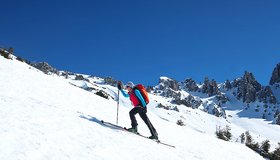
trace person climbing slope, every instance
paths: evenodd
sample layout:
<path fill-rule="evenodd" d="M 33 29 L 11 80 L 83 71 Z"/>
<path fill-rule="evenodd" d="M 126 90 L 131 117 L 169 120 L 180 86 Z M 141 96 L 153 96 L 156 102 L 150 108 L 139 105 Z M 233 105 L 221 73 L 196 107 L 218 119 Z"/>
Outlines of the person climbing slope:
<path fill-rule="evenodd" d="M 122 88 L 122 83 L 120 82 L 119 81 L 117 86 L 119 90 L 120 90 L 124 97 L 129 98 L 130 98 L 131 102 L 134 107 L 129 113 L 131 121 L 131 125 L 132 127 L 128 129 L 128 131 L 136 133 L 138 133 L 138 124 L 135 115 L 138 113 L 149 129 L 151 134 L 150 139 L 154 139 L 158 140 L 158 135 L 156 130 L 150 121 L 146 113 L 147 113 L 147 105 L 149 102 L 148 95 L 143 85 L 140 84 L 135 86 L 134 85 L 132 82 L 128 82 L 125 86 L 125 88 L 128 92 L 127 94 Z"/>

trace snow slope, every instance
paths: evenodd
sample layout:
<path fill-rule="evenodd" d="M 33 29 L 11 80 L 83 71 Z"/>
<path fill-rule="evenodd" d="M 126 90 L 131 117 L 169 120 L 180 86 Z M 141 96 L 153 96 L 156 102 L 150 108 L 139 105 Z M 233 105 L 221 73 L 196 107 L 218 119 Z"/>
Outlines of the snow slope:
<path fill-rule="evenodd" d="M 51 75 L 46 75 L 34 68 L 15 60 L 7 60 L 0 56 L 0 132 L 0 159 L 7 160 L 14 160 L 18 159 L 22 160 L 69 159 L 89 159 L 100 160 L 104 159 L 108 160 L 112 159 L 117 160 L 132 159 L 139 160 L 148 159 L 152 160 L 159 159 L 161 160 L 166 159 L 170 160 L 183 159 L 233 159 L 240 160 L 263 159 L 259 155 L 243 145 L 239 143 L 221 141 L 202 129 L 210 127 L 201 123 L 197 124 L 188 123 L 185 127 L 181 127 L 173 123 L 178 119 L 171 117 L 182 116 L 177 114 L 182 114 L 174 111 L 166 111 L 152 107 L 148 107 L 148 115 L 156 128 L 162 141 L 176 146 L 175 149 L 160 145 L 150 140 L 125 132 L 102 126 L 98 121 L 102 119 L 106 121 L 115 122 L 116 118 L 116 103 L 113 99 L 108 100 L 74 86 L 64 79 Z M 195 119 L 201 118 L 200 122 L 205 121 L 213 123 L 212 125 L 219 123 L 228 123 L 224 121 L 209 115 L 198 110 L 186 109 L 186 115 Z M 119 124 L 125 126 L 129 126 L 130 124 L 128 113 L 131 108 L 129 101 L 121 96 L 121 101 L 119 115 Z M 141 133 L 148 136 L 149 132 L 147 128 L 137 116 L 139 123 L 139 129 Z M 114 87 L 109 88 L 115 95 L 117 91 Z M 199 129 L 196 125 L 201 125 Z"/>

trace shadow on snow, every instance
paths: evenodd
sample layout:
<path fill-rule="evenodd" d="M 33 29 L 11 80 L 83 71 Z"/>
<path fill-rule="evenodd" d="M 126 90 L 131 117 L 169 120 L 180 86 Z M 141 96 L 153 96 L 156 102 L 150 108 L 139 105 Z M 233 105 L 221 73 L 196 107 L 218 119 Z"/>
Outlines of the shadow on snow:
<path fill-rule="evenodd" d="M 122 127 L 108 122 L 104 122 L 103 120 L 98 119 L 95 117 L 88 115 L 86 116 L 82 114 L 83 115 L 78 116 L 81 118 L 89 121 L 92 122 L 96 123 L 104 127 L 105 127 L 116 130 L 117 129 L 121 130 L 122 129 L 124 128 Z"/>

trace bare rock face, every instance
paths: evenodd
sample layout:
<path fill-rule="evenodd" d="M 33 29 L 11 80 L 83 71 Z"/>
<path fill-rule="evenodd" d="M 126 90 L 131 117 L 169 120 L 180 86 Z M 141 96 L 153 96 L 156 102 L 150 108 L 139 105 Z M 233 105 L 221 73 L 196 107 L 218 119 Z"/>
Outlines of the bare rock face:
<path fill-rule="evenodd" d="M 236 80 L 235 78 L 232 84 L 232 87 L 236 88 L 241 84 L 242 80 L 241 78 L 237 78 Z"/>
<path fill-rule="evenodd" d="M 261 84 L 258 82 L 257 82 L 252 73 L 246 71 L 240 82 L 239 86 L 238 84 L 237 97 L 238 99 L 244 101 L 242 102 L 248 103 L 255 102 L 257 98 L 257 92 L 259 92 L 262 88 Z"/>
<path fill-rule="evenodd" d="M 166 77 L 160 77 L 159 84 L 155 92 L 160 92 L 160 95 L 164 97 L 172 98 L 176 98 L 181 97 L 181 93 L 179 92 L 178 92 L 180 88 L 179 84 L 176 80 Z"/>
<path fill-rule="evenodd" d="M 45 62 L 40 62 L 38 63 L 32 63 L 31 65 L 36 68 L 40 70 L 46 74 L 52 74 L 50 73 L 58 74 L 58 70 L 53 67 L 47 63 Z"/>
<path fill-rule="evenodd" d="M 275 68 L 274 68 L 271 79 L 270 80 L 270 85 L 274 85 L 276 83 L 280 83 L 280 64 L 279 62 Z"/>
<path fill-rule="evenodd" d="M 203 102 L 199 99 L 200 100 L 197 100 L 191 95 L 187 96 L 186 98 L 182 99 L 179 97 L 174 99 L 173 102 L 174 103 L 178 105 L 182 105 L 181 104 L 186 106 L 189 107 L 194 108 L 194 109 L 199 107 L 202 103 Z"/>
<path fill-rule="evenodd" d="M 0 48 L 0 55 L 6 58 L 7 59 L 13 59 L 12 54 L 13 56 L 13 48 L 10 48 L 7 50 L 3 48 Z"/>
<path fill-rule="evenodd" d="M 199 88 L 196 83 L 192 78 L 189 78 L 187 79 L 183 82 L 186 90 L 192 92 L 196 92 Z"/>
<path fill-rule="evenodd" d="M 228 92 L 228 90 L 232 89 L 233 86 L 232 85 L 229 80 L 226 80 L 225 85 L 224 83 L 224 87 Z"/>
<path fill-rule="evenodd" d="M 208 95 L 209 96 L 220 95 L 221 93 L 220 89 L 219 89 L 217 84 L 215 80 L 210 81 L 207 77 L 206 77 L 203 84 L 202 89 L 202 93 L 204 93 Z"/>
<path fill-rule="evenodd" d="M 165 77 L 161 77 L 159 81 L 160 85 L 159 89 L 161 90 L 165 90 L 165 89 L 169 88 L 175 91 L 178 91 L 179 89 L 179 84 L 176 80 L 169 78 Z"/>
<path fill-rule="evenodd" d="M 90 82 L 86 77 L 85 79 L 83 75 L 76 75 L 75 80 L 80 80 Z"/>
<path fill-rule="evenodd" d="M 270 87 L 268 86 L 264 87 L 262 89 L 258 94 L 258 97 L 259 101 L 266 103 L 276 104 L 277 102 L 276 98 L 273 93 Z"/>
<path fill-rule="evenodd" d="M 276 124 L 279 125 L 280 125 L 280 115 L 279 113 L 276 117 Z"/>
<path fill-rule="evenodd" d="M 173 90 L 169 88 L 162 90 L 160 95 L 164 97 L 172 98 L 176 98 L 174 99 L 179 98 L 181 97 L 181 93 L 180 92 L 176 92 Z"/>
<path fill-rule="evenodd" d="M 104 79 L 104 83 L 107 84 L 111 85 L 112 86 L 117 86 L 118 81 L 114 79 L 111 77 L 105 77 Z"/>
<path fill-rule="evenodd" d="M 109 99 L 109 97 L 110 95 L 104 91 L 103 90 L 100 90 L 94 94 L 101 96 L 100 97 L 106 98 L 104 99 Z"/>
<path fill-rule="evenodd" d="M 216 98 L 217 100 L 223 104 L 224 104 L 229 101 L 228 97 L 225 95 L 223 94 L 219 94 L 221 95 L 217 95 Z"/>
<path fill-rule="evenodd" d="M 254 102 L 257 100 L 258 100 L 261 102 L 275 104 L 277 103 L 277 100 L 272 91 L 270 87 L 268 86 L 263 87 L 254 77 L 255 76 L 251 73 L 246 71 L 244 75 L 240 80 L 236 81 L 237 91 L 237 98 L 245 103 L 249 103 Z"/>
<path fill-rule="evenodd" d="M 179 112 L 179 108 L 178 110 L 177 106 L 167 106 L 160 103 L 157 105 L 157 108 L 162 108 L 166 110 L 173 110 Z"/>

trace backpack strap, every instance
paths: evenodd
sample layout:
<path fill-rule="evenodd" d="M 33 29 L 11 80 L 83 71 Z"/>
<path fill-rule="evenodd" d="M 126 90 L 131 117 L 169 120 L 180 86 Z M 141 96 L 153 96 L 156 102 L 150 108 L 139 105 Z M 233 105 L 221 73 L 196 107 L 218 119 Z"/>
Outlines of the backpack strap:
<path fill-rule="evenodd" d="M 141 91 L 135 87 L 134 89 L 133 87 L 133 91 L 136 97 L 140 103 L 142 107 L 146 107 L 146 105 L 147 105 L 143 96 L 142 95 Z M 138 92 L 136 92 L 137 89 Z M 138 93 L 140 94 L 137 94 Z"/>

